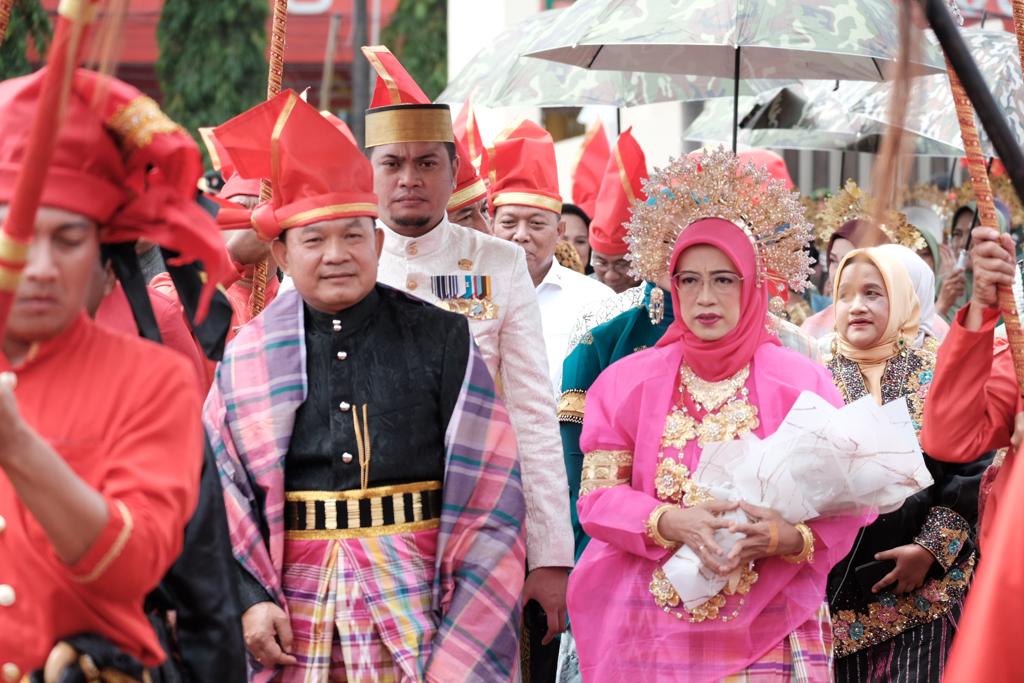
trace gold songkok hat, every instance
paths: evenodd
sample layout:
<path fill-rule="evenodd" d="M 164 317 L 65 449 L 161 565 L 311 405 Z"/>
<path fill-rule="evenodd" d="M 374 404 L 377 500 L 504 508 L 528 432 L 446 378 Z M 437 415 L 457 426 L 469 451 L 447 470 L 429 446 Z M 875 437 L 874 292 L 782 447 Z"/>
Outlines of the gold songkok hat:
<path fill-rule="evenodd" d="M 370 109 L 365 113 L 365 147 L 370 148 L 388 144 L 410 142 L 440 142 L 453 143 L 455 139 L 449 105 L 443 104 L 433 104 L 410 75 L 386 46 L 363 46 L 362 51 L 376 72 L 378 76 Z"/>

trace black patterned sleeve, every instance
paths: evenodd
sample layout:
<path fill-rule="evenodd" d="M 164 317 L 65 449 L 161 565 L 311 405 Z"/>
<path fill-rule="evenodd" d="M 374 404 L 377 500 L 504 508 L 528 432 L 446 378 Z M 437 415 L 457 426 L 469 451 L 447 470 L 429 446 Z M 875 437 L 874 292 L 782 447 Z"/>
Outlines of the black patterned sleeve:
<path fill-rule="evenodd" d="M 971 535 L 971 524 L 963 517 L 949 508 L 936 506 L 930 509 L 926 520 L 914 542 L 929 551 L 936 559 L 944 571 L 948 571 L 952 566 L 967 543 Z"/>

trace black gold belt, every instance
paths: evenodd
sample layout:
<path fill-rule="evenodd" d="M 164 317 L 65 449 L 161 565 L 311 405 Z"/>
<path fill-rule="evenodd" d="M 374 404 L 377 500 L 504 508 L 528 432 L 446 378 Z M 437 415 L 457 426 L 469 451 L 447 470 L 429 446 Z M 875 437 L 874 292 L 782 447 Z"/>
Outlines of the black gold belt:
<path fill-rule="evenodd" d="M 440 520 L 442 499 L 442 482 L 432 481 L 338 492 L 320 491 L 286 492 L 284 524 L 287 538 L 299 540 L 322 540 L 367 537 L 437 528 Z"/>

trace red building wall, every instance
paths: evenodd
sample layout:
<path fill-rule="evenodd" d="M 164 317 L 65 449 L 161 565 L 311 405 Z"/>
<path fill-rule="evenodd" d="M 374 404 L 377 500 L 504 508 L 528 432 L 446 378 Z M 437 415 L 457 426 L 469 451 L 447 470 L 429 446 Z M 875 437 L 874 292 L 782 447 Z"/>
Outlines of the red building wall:
<path fill-rule="evenodd" d="M 336 110 L 348 108 L 350 93 L 350 67 L 353 56 L 352 31 L 353 0 L 290 0 L 286 52 L 285 85 L 298 91 L 311 87 L 311 101 L 318 104 L 319 90 L 325 62 L 325 55 L 332 14 L 341 16 L 333 64 L 334 70 L 331 107 Z M 128 13 L 124 20 L 117 60 L 118 66 L 117 75 L 159 100 L 160 96 L 154 66 L 158 53 L 156 34 L 163 0 L 130 0 Z M 400 0 L 381 0 L 381 27 L 386 25 Z M 51 14 L 55 13 L 59 0 L 42 0 L 42 4 Z M 373 6 L 372 0 L 366 0 L 370 12 Z"/>

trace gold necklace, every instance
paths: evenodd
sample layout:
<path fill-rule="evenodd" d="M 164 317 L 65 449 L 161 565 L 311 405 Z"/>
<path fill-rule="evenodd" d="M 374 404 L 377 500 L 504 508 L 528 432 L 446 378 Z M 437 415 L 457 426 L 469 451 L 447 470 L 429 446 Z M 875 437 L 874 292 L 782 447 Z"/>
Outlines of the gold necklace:
<path fill-rule="evenodd" d="M 685 363 L 680 369 L 680 396 L 672 410 L 666 418 L 662 439 L 662 448 L 671 447 L 681 452 L 686 444 L 695 439 L 702 448 L 708 443 L 719 441 L 729 441 L 754 429 L 759 425 L 757 408 L 747 401 L 749 393 L 745 385 L 749 375 L 749 364 L 730 378 L 717 382 L 709 382 L 698 377 Z M 706 413 L 699 423 L 689 412 L 684 399 L 685 392 L 689 395 L 697 407 Z"/>
<path fill-rule="evenodd" d="M 679 389 L 680 393 L 687 390 L 697 407 L 706 412 L 711 412 L 718 409 L 744 387 L 749 376 L 749 364 L 740 369 L 736 374 L 731 377 L 715 382 L 705 380 L 696 375 L 692 369 L 684 363 L 680 369 L 680 376 L 681 380 Z"/>

